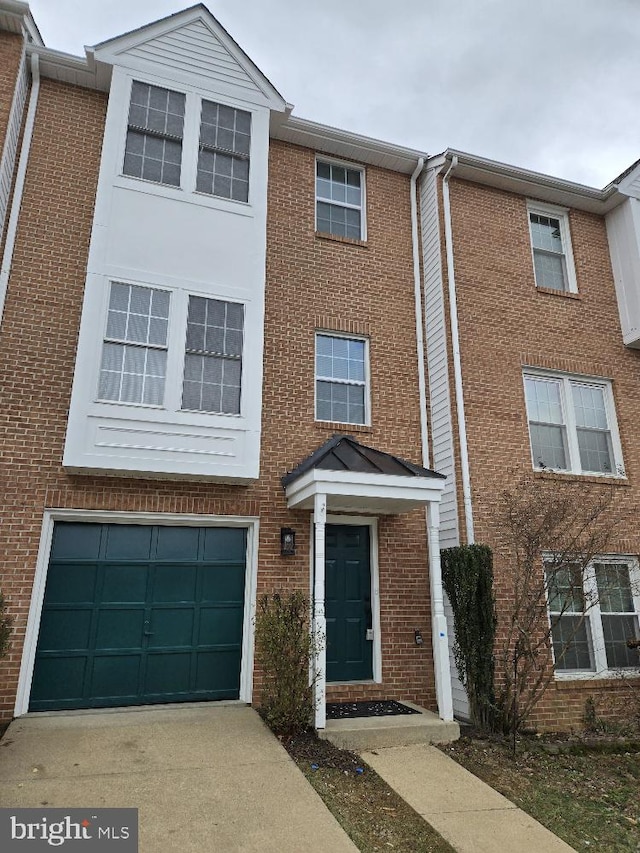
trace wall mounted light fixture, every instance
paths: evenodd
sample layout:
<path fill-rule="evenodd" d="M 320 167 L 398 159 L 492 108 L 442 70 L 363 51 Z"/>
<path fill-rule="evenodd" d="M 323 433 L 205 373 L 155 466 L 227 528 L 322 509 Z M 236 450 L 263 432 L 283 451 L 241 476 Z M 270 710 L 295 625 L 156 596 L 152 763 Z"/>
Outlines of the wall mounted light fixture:
<path fill-rule="evenodd" d="M 295 530 L 288 528 L 281 528 L 280 532 L 281 552 L 281 556 L 292 556 L 296 554 Z"/>

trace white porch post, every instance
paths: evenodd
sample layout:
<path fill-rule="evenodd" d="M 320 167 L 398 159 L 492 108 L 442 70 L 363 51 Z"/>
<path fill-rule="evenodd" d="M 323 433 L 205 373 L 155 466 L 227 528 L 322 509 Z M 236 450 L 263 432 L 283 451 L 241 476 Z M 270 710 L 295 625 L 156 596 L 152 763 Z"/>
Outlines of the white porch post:
<path fill-rule="evenodd" d="M 440 517 L 439 504 L 431 501 L 427 506 L 427 519 L 429 554 L 430 588 L 432 615 L 432 640 L 437 704 L 440 717 L 447 722 L 453 719 L 452 693 L 446 616 L 444 611 L 440 551 Z"/>
<path fill-rule="evenodd" d="M 325 535 L 327 508 L 326 494 L 319 493 L 314 495 L 314 529 L 315 545 L 313 631 L 315 650 L 313 670 L 314 681 L 315 729 L 324 729 L 326 724 L 326 629 L 325 606 Z"/>

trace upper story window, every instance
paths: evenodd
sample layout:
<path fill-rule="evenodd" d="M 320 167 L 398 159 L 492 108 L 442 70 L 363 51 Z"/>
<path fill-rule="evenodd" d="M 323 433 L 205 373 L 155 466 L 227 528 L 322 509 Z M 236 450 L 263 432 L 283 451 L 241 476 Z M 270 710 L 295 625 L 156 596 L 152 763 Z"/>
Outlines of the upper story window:
<path fill-rule="evenodd" d="M 240 414 L 240 405 L 244 316 L 244 308 L 240 304 L 190 295 L 188 314 L 182 409 L 229 414 Z"/>
<path fill-rule="evenodd" d="M 572 252 L 567 211 L 559 208 L 528 203 L 528 213 L 536 286 L 561 292 L 577 292 L 577 287 Z"/>
<path fill-rule="evenodd" d="M 221 197 L 247 202 L 249 189 L 249 160 L 251 137 L 251 113 L 209 101 L 203 100 L 202 105 L 200 133 L 200 145 L 196 187 L 198 191 Z"/>
<path fill-rule="evenodd" d="M 98 394 L 100 400 L 151 405 L 162 405 L 166 372 L 168 323 L 170 302 L 170 294 L 165 290 L 113 282 L 111 285 L 106 332 L 103 345 Z"/>
<path fill-rule="evenodd" d="M 367 343 L 364 339 L 317 333 L 316 338 L 316 419 L 345 423 L 366 424 L 368 415 L 367 364 Z"/>
<path fill-rule="evenodd" d="M 555 672 L 566 674 L 572 672 L 599 672 L 613 670 L 640 668 L 640 651 L 628 646 L 628 641 L 640 638 L 640 575 L 636 561 L 612 556 L 598 559 L 583 573 L 578 570 L 572 572 L 565 568 L 553 571 L 552 563 L 546 565 L 549 612 L 551 623 Z"/>
<path fill-rule="evenodd" d="M 185 94 L 139 82 L 135 80 L 132 85 L 123 171 L 124 174 L 167 185 L 180 186 L 183 132 L 185 111 Z"/>
<path fill-rule="evenodd" d="M 316 160 L 316 231 L 359 240 L 365 239 L 364 206 L 364 170 L 335 163 Z"/>
<path fill-rule="evenodd" d="M 532 456 L 534 467 L 584 474 L 618 475 L 623 468 L 610 382 L 603 380 L 591 380 L 574 377 L 525 372 L 524 379 Z"/>

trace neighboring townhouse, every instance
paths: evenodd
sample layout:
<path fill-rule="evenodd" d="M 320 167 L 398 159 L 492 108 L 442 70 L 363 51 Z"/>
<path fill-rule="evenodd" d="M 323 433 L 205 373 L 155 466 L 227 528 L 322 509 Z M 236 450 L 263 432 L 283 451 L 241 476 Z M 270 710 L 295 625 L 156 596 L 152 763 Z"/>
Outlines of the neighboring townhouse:
<path fill-rule="evenodd" d="M 6 718 L 32 711 L 218 699 L 259 700 L 260 674 L 254 667 L 253 619 L 258 596 L 271 591 L 301 590 L 314 597 L 314 627 L 328 642 L 316 661 L 316 725 L 324 727 L 325 699 L 409 699 L 452 719 L 446 628 L 439 575 L 438 508 L 445 480 L 428 466 L 416 181 L 424 154 L 294 118 L 291 106 L 201 4 L 89 49 L 82 59 L 43 47 L 25 3 L 0 0 L 0 43 L 9 55 L 0 103 L 12 103 L 8 133 L 22 137 L 17 167 L 6 144 L 3 173 L 13 188 L 4 238 L 0 374 L 2 454 L 1 586 L 15 621 L 10 655 L 2 663 L 0 715 Z"/>
<path fill-rule="evenodd" d="M 561 661 L 555 661 L 555 680 L 536 709 L 532 722 L 543 729 L 581 727 L 588 695 L 597 697 L 599 712 L 611 711 L 626 694 L 619 672 L 636 673 L 640 662 L 626 640 L 639 635 L 640 598 L 638 509 L 640 505 L 640 253 L 639 206 L 640 170 L 637 164 L 602 191 L 453 151 L 426 163 L 421 193 L 426 305 L 426 325 L 433 466 L 448 477 L 442 504 L 441 542 L 444 547 L 472 541 L 497 546 L 494 517 L 502 491 L 514 489 L 523 474 L 589 484 L 595 495 L 611 487 L 615 493 L 609 512 L 618 518 L 612 552 L 602 555 L 585 584 L 595 603 Z M 509 559 L 500 548 L 494 551 L 498 614 L 506 619 L 510 602 L 503 578 Z M 464 689 L 454 680 L 453 698 L 456 715 L 464 716 L 468 709 Z M 553 638 L 562 649 L 562 624 Z M 607 690 L 611 702 L 601 700 Z"/>

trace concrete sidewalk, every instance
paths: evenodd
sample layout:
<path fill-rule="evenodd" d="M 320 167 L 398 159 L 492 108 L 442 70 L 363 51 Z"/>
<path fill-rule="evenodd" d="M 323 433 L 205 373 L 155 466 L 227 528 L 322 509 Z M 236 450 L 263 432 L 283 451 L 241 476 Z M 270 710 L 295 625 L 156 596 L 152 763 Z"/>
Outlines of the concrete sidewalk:
<path fill-rule="evenodd" d="M 460 853 L 494 853 L 498 849 L 510 853 L 570 853 L 572 848 L 508 800 L 433 746 L 425 745 L 394 747 L 363 753 L 363 759 Z"/>
<path fill-rule="evenodd" d="M 297 853 L 305 849 L 326 853 L 353 853 L 357 850 L 290 758 L 253 709 L 236 705 L 204 705 L 84 714 L 22 717 L 12 723 L 0 744 L 0 807 L 131 807 L 139 809 L 140 853 L 202 853 L 207 850 L 228 853 Z"/>

